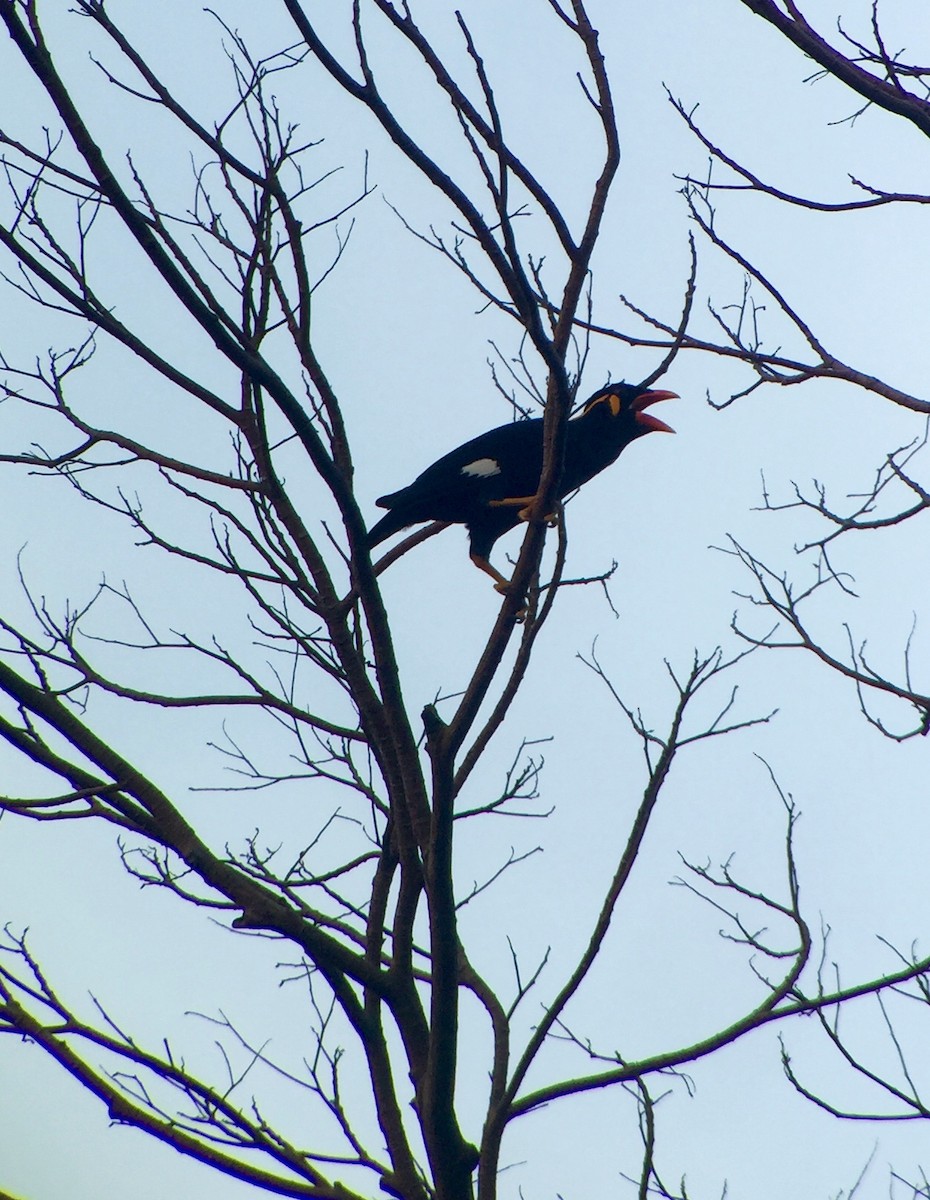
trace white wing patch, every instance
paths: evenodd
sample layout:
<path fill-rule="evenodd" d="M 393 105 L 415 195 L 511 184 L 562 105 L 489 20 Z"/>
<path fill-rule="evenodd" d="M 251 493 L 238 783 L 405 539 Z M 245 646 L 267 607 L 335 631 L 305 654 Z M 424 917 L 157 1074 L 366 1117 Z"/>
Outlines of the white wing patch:
<path fill-rule="evenodd" d="M 491 458 L 481 458 L 467 464 L 461 468 L 461 474 L 473 477 L 477 477 L 484 478 L 501 474 L 501 468 L 499 462 Z"/>

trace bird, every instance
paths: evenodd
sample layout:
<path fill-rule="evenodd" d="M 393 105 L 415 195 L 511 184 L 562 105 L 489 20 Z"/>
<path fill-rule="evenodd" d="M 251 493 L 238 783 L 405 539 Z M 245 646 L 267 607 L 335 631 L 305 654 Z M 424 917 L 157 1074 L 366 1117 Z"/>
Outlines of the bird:
<path fill-rule="evenodd" d="M 506 594 L 511 582 L 488 561 L 496 540 L 531 515 L 543 466 L 543 417 L 518 420 L 490 430 L 462 444 L 426 468 L 409 486 L 377 498 L 376 505 L 389 510 L 366 534 L 369 550 L 408 526 L 433 521 L 464 524 L 468 531 L 471 562 L 495 581 L 496 590 Z M 651 431 L 675 432 L 646 409 L 662 400 L 679 398 L 674 392 L 620 382 L 609 383 L 596 391 L 567 423 L 563 467 L 557 491 L 559 502 L 610 465 L 631 442 Z"/>

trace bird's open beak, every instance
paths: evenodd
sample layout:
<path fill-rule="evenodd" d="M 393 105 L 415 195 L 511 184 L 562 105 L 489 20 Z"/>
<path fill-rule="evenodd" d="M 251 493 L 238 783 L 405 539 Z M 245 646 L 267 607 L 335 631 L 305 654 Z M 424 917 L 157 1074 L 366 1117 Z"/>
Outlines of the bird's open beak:
<path fill-rule="evenodd" d="M 679 398 L 677 393 L 665 390 L 651 390 L 643 393 L 632 402 L 631 408 L 635 415 L 635 421 L 649 431 L 658 431 L 671 433 L 675 432 L 671 427 L 658 418 L 643 411 L 655 403 L 663 400 Z"/>

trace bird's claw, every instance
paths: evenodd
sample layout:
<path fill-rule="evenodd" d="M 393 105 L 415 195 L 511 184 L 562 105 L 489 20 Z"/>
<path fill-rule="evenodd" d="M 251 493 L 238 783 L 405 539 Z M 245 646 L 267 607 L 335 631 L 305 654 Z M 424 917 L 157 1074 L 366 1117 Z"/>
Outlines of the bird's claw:
<path fill-rule="evenodd" d="M 558 511 L 553 511 L 544 515 L 541 519 L 546 525 L 550 529 L 558 526 Z M 519 510 L 518 515 L 519 519 L 526 522 L 534 519 L 534 506 L 531 504 Z"/>
<path fill-rule="evenodd" d="M 520 606 L 514 615 L 516 622 L 521 624 L 525 622 L 529 609 L 528 603 L 524 597 Z M 504 581 L 494 583 L 494 589 L 501 595 L 506 597 L 511 595 L 511 581 Z"/>

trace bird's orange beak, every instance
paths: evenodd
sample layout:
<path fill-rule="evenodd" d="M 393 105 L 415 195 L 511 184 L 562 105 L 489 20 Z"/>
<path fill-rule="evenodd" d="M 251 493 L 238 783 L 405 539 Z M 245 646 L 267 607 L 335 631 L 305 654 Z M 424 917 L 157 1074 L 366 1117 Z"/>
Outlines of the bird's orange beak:
<path fill-rule="evenodd" d="M 657 431 L 671 433 L 675 432 L 671 427 L 658 418 L 643 411 L 655 403 L 663 400 L 679 398 L 678 394 L 665 390 L 651 390 L 643 393 L 632 402 L 631 408 L 635 415 L 635 421 L 649 431 Z"/>

